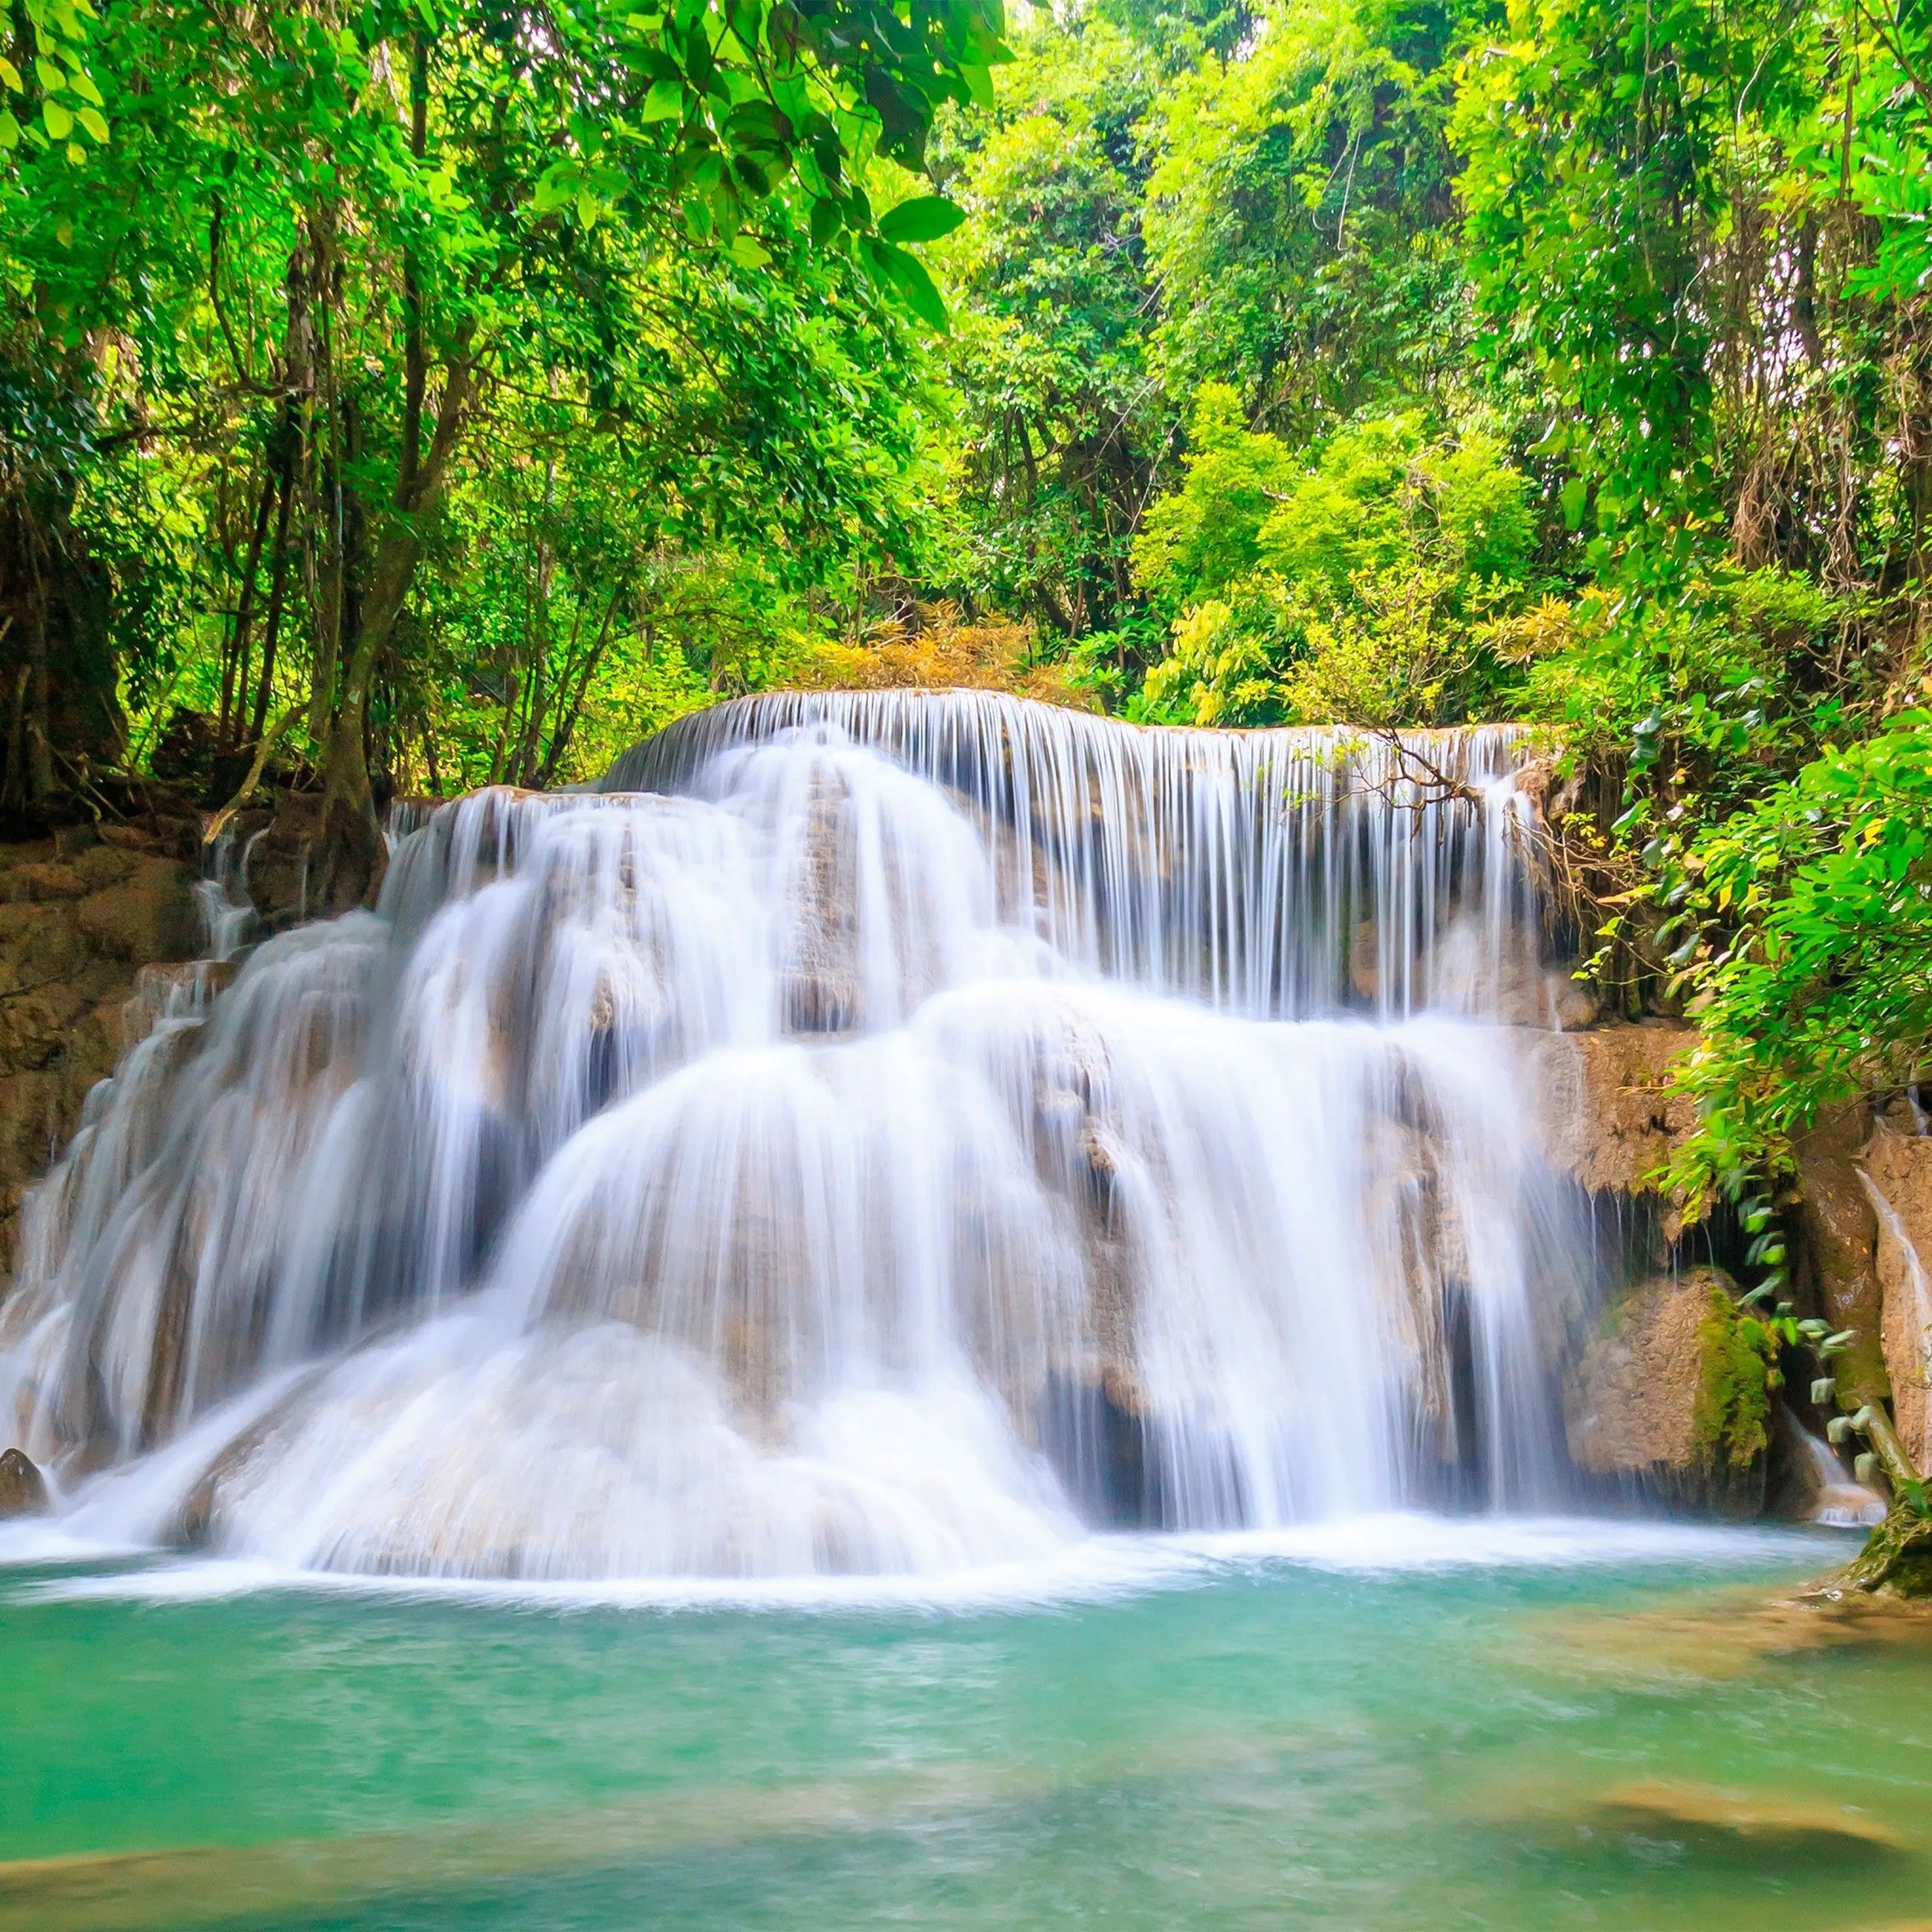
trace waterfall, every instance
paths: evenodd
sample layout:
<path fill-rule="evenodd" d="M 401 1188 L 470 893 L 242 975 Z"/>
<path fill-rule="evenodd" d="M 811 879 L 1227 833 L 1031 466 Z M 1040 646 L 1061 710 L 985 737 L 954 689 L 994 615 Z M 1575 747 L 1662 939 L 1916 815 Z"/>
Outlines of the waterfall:
<path fill-rule="evenodd" d="M 966 694 L 790 694 L 736 701 L 682 721 L 625 756 L 596 794 L 474 794 L 400 836 L 380 907 L 263 942 L 212 1004 L 162 1018 L 97 1096 L 73 1148 L 28 1204 L 18 1286 L 0 1310 L 0 1414 L 91 1523 L 308 1568 L 522 1577 L 932 1571 L 1045 1554 L 1096 1526 L 1256 1527 L 1420 1504 L 1546 1504 L 1562 1481 L 1551 1366 L 1580 1255 L 1499 1022 L 1537 1023 L 1547 1000 L 1515 732 L 1148 731 L 1020 700 Z"/>

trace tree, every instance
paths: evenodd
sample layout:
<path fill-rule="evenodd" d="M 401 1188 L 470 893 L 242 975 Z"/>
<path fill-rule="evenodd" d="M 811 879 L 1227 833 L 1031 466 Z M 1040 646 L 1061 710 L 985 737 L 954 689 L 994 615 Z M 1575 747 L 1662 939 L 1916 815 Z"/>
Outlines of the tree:
<path fill-rule="evenodd" d="M 988 66 L 1003 56 L 993 0 L 962 0 L 906 19 L 875 4 L 404 8 L 383 2 L 340 17 L 293 5 L 241 18 L 161 0 L 112 10 L 90 46 L 116 136 L 84 169 L 45 152 L 22 163 L 8 208 L 20 360 L 56 345 L 57 388 L 97 472 L 163 442 L 218 464 L 205 539 L 233 595 L 208 614 L 221 631 L 220 736 L 258 770 L 277 742 L 306 736 L 321 768 L 323 830 L 313 872 L 330 904 L 358 898 L 381 860 L 370 767 L 374 698 L 388 673 L 448 493 L 481 430 L 534 394 L 632 448 L 674 424 L 687 440 L 656 457 L 680 500 L 669 520 L 723 530 L 746 518 L 823 531 L 882 514 L 853 500 L 852 397 L 797 378 L 832 370 L 808 344 L 826 332 L 819 316 L 772 332 L 784 291 L 809 285 L 850 323 L 892 335 L 871 286 L 943 321 L 932 282 L 908 248 L 958 218 L 938 197 L 916 196 L 874 218 L 873 155 L 916 169 L 936 105 L 988 96 Z M 307 691 L 285 703 L 297 608 L 306 622 Z M 728 463 L 687 462 L 723 436 L 736 440 Z M 25 420 L 15 447 L 44 458 Z"/>

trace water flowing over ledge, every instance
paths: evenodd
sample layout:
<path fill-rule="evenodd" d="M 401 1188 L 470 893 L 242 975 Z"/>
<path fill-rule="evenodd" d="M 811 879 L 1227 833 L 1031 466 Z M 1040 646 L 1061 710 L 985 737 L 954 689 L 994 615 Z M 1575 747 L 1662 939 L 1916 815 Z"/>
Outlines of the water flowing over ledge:
<path fill-rule="evenodd" d="M 1528 813 L 1510 782 L 1526 748 L 1523 729 L 1508 725 L 1379 734 L 1317 728 L 1244 731 L 1143 728 L 999 694 L 962 692 L 772 693 L 692 713 L 620 757 L 602 784 L 605 792 L 701 790 L 748 748 L 789 733 L 818 733 L 875 752 L 946 791 L 987 838 L 1000 880 L 1029 898 L 1042 934 L 1067 960 L 1160 990 L 1205 998 L 1259 1017 L 1299 1017 L 1363 1003 L 1386 1018 L 1432 1006 L 1488 1011 L 1505 986 L 1514 991 L 1534 909 L 1522 835 Z"/>
<path fill-rule="evenodd" d="M 932 1574 L 1048 1558 L 1096 1526 L 1262 1529 L 1448 1500 L 1544 1507 L 1562 1483 L 1552 1365 L 1588 1294 L 1583 1244 L 1544 1160 L 1502 1030 L 1548 987 L 1508 730 L 1364 740 L 1337 733 L 1150 733 L 1000 697 L 886 694 L 751 699 L 689 718 L 626 756 L 599 796 L 479 794 L 444 807 L 400 844 L 380 911 L 299 929 L 260 946 L 216 1002 L 164 1016 L 98 1100 L 68 1158 L 33 1200 L 20 1287 L 0 1312 L 0 1401 L 95 1535 L 171 1540 L 269 1564 L 382 1574 L 533 1579 Z"/>

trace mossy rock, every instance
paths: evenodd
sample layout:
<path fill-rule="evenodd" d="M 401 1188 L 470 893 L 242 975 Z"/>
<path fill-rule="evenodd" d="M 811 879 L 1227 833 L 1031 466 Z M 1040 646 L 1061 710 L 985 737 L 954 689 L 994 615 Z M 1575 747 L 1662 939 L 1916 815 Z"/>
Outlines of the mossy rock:
<path fill-rule="evenodd" d="M 1697 1456 L 1718 1470 L 1746 1470 L 1765 1454 L 1769 1445 L 1773 1394 L 1780 1383 L 1777 1340 L 1762 1322 L 1737 1301 L 1727 1281 L 1711 1285 L 1698 1331 L 1699 1384 L 1693 1414 L 1694 1442 Z"/>
<path fill-rule="evenodd" d="M 1902 1506 L 1895 1508 L 1872 1532 L 1862 1552 L 1842 1574 L 1839 1580 L 1843 1588 L 1906 1598 L 1932 1598 L 1932 1519 Z"/>

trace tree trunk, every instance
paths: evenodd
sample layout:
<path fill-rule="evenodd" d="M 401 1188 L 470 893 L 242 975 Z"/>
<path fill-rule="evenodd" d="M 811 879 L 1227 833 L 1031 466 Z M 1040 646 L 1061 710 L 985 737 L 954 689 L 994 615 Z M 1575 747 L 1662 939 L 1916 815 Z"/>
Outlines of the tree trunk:
<path fill-rule="evenodd" d="M 368 699 L 377 669 L 405 604 L 422 551 L 424 526 L 439 505 L 448 467 L 465 423 L 474 386 L 475 364 L 460 353 L 446 365 L 443 388 L 428 447 L 414 474 L 399 490 L 388 528 L 377 544 L 352 650 L 347 655 L 325 758 L 322 807 L 311 872 L 322 910 L 332 914 L 374 902 L 386 862 L 386 844 L 376 812 L 368 767 L 366 735 Z"/>
<path fill-rule="evenodd" d="M 290 528 L 291 502 L 294 490 L 294 456 L 292 450 L 284 454 L 280 471 L 279 500 L 269 600 L 265 621 L 262 661 L 251 721 L 250 741 L 259 745 L 263 736 L 272 699 L 279 634 L 286 596 L 290 559 Z"/>

